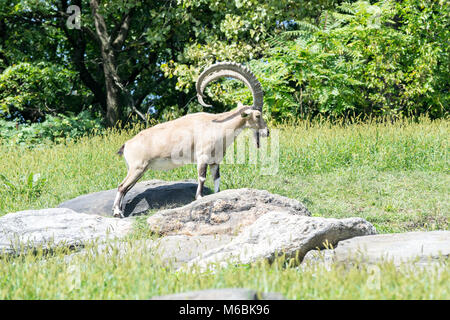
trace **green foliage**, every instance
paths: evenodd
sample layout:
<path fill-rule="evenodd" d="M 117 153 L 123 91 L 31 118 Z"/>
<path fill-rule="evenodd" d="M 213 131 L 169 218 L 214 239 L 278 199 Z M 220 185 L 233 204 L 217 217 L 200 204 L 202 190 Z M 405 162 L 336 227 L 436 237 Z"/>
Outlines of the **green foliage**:
<path fill-rule="evenodd" d="M 450 64 L 448 44 L 449 28 L 448 14 L 450 9 L 447 1 L 426 2 L 413 0 L 405 0 L 400 3 L 384 1 L 372 5 L 368 2 L 345 3 L 338 7 L 338 11 L 325 11 L 316 25 L 303 21 L 296 23 L 297 30 L 284 32 L 271 38 L 272 47 L 266 51 L 266 57 L 250 64 L 262 80 L 266 93 L 266 111 L 276 118 L 282 118 L 321 114 L 336 116 L 352 114 L 377 114 L 395 117 L 400 114 L 409 115 L 429 114 L 433 117 L 440 117 L 449 113 L 449 71 Z"/>
<path fill-rule="evenodd" d="M 30 119 L 34 122 L 41 120 L 48 114 L 57 114 L 65 112 L 69 109 L 67 105 L 71 102 L 80 103 L 81 101 L 75 97 L 78 95 L 74 86 L 77 76 L 75 72 L 62 68 L 58 66 L 42 62 L 34 64 L 24 62 L 8 67 L 0 75 L 0 116 L 7 117 L 15 116 L 16 117 Z"/>
<path fill-rule="evenodd" d="M 152 110 L 151 118 L 165 121 L 187 113 L 202 110 L 196 102 L 194 84 L 199 73 L 205 66 L 217 61 L 230 60 L 248 64 L 262 82 L 265 93 L 265 113 L 274 120 L 308 118 L 323 115 L 334 117 L 381 115 L 393 118 L 403 115 L 429 114 L 433 118 L 448 116 L 449 106 L 449 1 L 402 0 L 362 1 L 321 0 L 317 1 L 275 0 L 264 1 L 256 0 L 223 1 L 209 0 L 127 1 L 115 0 L 100 3 L 99 12 L 104 19 L 114 58 L 107 70 L 114 70 L 112 78 L 126 90 L 117 87 L 112 104 L 122 121 L 129 121 L 131 112 Z M 43 121 L 47 115 L 78 113 L 90 105 L 92 112 L 101 112 L 104 118 L 110 108 L 106 100 L 107 93 L 115 92 L 106 83 L 104 55 L 100 44 L 89 1 L 80 1 L 82 29 L 67 29 L 61 1 L 0 0 L 0 107 L 4 118 L 7 114 L 35 122 Z M 206 89 L 214 104 L 213 112 L 219 112 L 235 106 L 238 100 L 251 104 L 251 97 L 247 89 L 235 81 L 222 80 Z"/>
<path fill-rule="evenodd" d="M 13 145 L 24 145 L 30 147 L 34 147 L 40 144 L 51 142 L 64 142 L 68 140 L 78 138 L 87 134 L 99 132 L 104 128 L 99 117 L 94 117 L 88 109 L 76 115 L 67 116 L 63 115 L 55 116 L 47 115 L 46 120 L 39 123 L 30 123 L 20 124 L 14 121 L 9 121 L 0 119 L 0 144 Z"/>
<path fill-rule="evenodd" d="M 327 0 L 302 2 L 289 0 L 272 0 L 268 1 L 250 0 L 234 1 L 230 2 L 213 0 L 188 0 L 180 1 L 185 11 L 183 19 L 187 19 L 186 26 L 192 28 L 195 35 L 186 42 L 183 48 L 173 60 L 167 60 L 161 64 L 161 69 L 168 78 L 176 78 L 175 88 L 185 94 L 193 95 L 193 85 L 202 69 L 213 62 L 229 60 L 239 62 L 244 62 L 261 57 L 269 47 L 268 40 L 272 34 L 285 29 L 284 22 L 292 20 L 296 17 L 300 18 L 315 16 L 324 8 L 329 8 L 339 1 Z M 221 111 L 220 103 L 228 104 L 231 100 L 221 96 L 224 91 L 217 87 L 206 88 L 209 95 L 215 97 L 215 101 L 219 100 L 219 106 L 215 107 L 215 111 Z"/>
<path fill-rule="evenodd" d="M 46 183 L 46 179 L 41 177 L 39 173 L 35 174 L 31 173 L 25 176 L 21 176 L 17 184 L 10 181 L 7 177 L 0 173 L 0 196 L 4 197 L 8 196 L 19 197 L 24 197 L 28 201 L 33 200 L 39 197 Z"/>
<path fill-rule="evenodd" d="M 367 0 L 341 4 L 336 10 L 324 10 L 316 22 L 309 19 L 290 22 L 287 31 L 275 30 L 268 42 L 271 47 L 265 50 L 262 58 L 249 61 L 249 65 L 259 78 L 265 91 L 265 112 L 274 119 L 307 118 L 320 114 L 335 117 L 362 115 L 381 115 L 395 118 L 400 115 L 415 116 L 426 113 L 434 118 L 448 115 L 450 102 L 449 79 L 450 60 L 448 43 L 449 33 L 449 4 L 445 1 L 426 2 L 417 0 L 405 0 L 400 2 L 382 1 L 371 5 Z M 236 104 L 239 100 L 251 104 L 251 95 L 242 85 L 236 86 L 230 80 L 221 85 L 210 86 L 209 94 L 224 104 Z"/>

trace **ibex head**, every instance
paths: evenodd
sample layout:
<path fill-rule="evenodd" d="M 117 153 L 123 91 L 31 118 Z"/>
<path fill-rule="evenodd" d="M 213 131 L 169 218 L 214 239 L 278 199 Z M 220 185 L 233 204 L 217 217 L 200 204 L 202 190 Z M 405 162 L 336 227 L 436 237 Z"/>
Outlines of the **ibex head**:
<path fill-rule="evenodd" d="M 269 135 L 269 131 L 266 123 L 263 118 L 262 112 L 263 102 L 263 91 L 260 83 L 252 72 L 246 67 L 240 64 L 232 62 L 219 62 L 205 69 L 200 75 L 197 81 L 196 86 L 198 100 L 200 104 L 206 107 L 210 107 L 213 105 L 206 104 L 203 99 L 205 99 L 204 90 L 209 83 L 223 77 L 230 77 L 242 81 L 251 91 L 253 98 L 253 106 L 244 106 L 239 101 L 238 106 L 241 117 L 246 119 L 245 126 L 254 130 L 255 143 L 259 149 L 259 142 L 260 134 L 264 137 Z"/>

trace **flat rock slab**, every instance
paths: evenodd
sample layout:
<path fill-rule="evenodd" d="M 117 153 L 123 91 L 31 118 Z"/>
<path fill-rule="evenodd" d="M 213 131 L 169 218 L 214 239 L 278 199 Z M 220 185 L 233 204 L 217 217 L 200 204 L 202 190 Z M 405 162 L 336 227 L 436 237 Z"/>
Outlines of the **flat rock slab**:
<path fill-rule="evenodd" d="M 422 265 L 426 265 L 441 258 L 448 259 L 450 252 L 450 231 L 434 231 L 430 232 L 414 232 L 390 234 L 383 234 L 365 237 L 358 237 L 340 242 L 334 250 L 334 259 L 336 262 L 347 263 L 351 262 L 356 263 L 365 263 L 372 264 L 389 260 L 398 265 L 404 262 L 415 260 L 415 264 Z"/>
<path fill-rule="evenodd" d="M 223 289 L 212 289 L 196 291 L 160 296 L 156 296 L 151 299 L 153 300 L 282 300 L 285 298 L 279 293 L 259 293 L 254 290 L 242 288 L 225 288 Z"/>
<path fill-rule="evenodd" d="M 66 208 L 50 208 L 52 209 L 30 210 L 10 213 L 0 217 L 0 253 L 12 254 L 16 254 L 41 247 L 45 250 L 58 246 L 79 247 L 94 240 L 101 241 L 123 237 L 132 231 L 132 221 L 127 219 L 122 219 L 108 218 L 96 215 L 82 214 Z"/>
<path fill-rule="evenodd" d="M 405 263 L 421 267 L 432 266 L 448 259 L 450 252 L 450 231 L 434 231 L 430 232 L 414 232 L 390 234 L 381 234 L 354 238 L 339 242 L 336 248 L 322 251 L 314 250 L 308 252 L 301 265 L 314 265 L 321 264 L 328 268 L 335 263 L 347 265 L 359 265 L 363 264 L 370 265 L 389 261 L 398 266 Z"/>
<path fill-rule="evenodd" d="M 170 182 L 159 180 L 151 180 L 138 183 L 127 193 L 124 199 L 124 217 L 143 214 L 152 209 L 181 206 L 191 202 L 195 199 L 195 195 L 198 183 L 194 180 L 189 180 Z M 93 214 L 105 216 L 112 216 L 112 209 L 115 198 L 117 192 L 117 188 L 109 190 L 103 191 L 80 196 L 62 203 L 57 206 L 60 208 L 68 208 L 80 213 Z M 205 194 L 211 193 L 211 189 L 205 188 L 204 190 Z"/>
<path fill-rule="evenodd" d="M 190 203 L 182 207 L 160 211 L 149 217 L 147 220 L 151 231 L 160 235 L 172 235 L 176 234 L 193 235 L 223 234 L 236 235 L 245 227 L 250 225 L 255 222 L 258 218 L 270 211 L 279 210 L 287 211 L 294 215 L 305 216 L 311 215 L 305 206 L 296 200 L 267 192 L 269 191 L 244 188 L 245 189 L 232 189 L 209 195 Z"/>
<path fill-rule="evenodd" d="M 224 245 L 229 243 L 233 238 L 227 235 L 188 236 L 182 235 L 168 236 L 154 240 L 150 239 L 130 241 L 131 242 L 111 241 L 106 244 L 102 244 L 67 256 L 64 259 L 66 263 L 72 262 L 75 257 L 88 254 L 92 256 L 97 254 L 108 255 L 115 253 L 120 257 L 127 254 L 139 256 L 141 252 L 151 252 L 154 254 L 156 263 L 161 263 L 167 266 L 178 268 L 183 264 L 190 261 L 207 251 Z"/>
<path fill-rule="evenodd" d="M 161 238 L 155 241 L 153 247 L 156 254 L 166 263 L 178 267 L 196 258 L 202 254 L 208 251 L 222 246 L 228 244 L 232 241 L 233 237 L 226 235 L 212 235 L 196 236 L 177 235 L 173 236 L 169 236 Z"/>
<path fill-rule="evenodd" d="M 334 246 L 340 241 L 359 236 L 376 234 L 376 231 L 372 224 L 361 218 L 337 219 L 303 216 L 281 211 L 273 211 L 263 215 L 228 244 L 206 252 L 199 257 L 188 263 L 188 267 L 199 267 L 201 271 L 208 269 L 210 264 L 217 264 L 225 266 L 231 263 L 245 264 L 255 262 L 261 259 L 271 260 L 284 253 L 287 258 L 297 258 L 300 262 L 309 250 L 325 248 L 328 244 Z"/>

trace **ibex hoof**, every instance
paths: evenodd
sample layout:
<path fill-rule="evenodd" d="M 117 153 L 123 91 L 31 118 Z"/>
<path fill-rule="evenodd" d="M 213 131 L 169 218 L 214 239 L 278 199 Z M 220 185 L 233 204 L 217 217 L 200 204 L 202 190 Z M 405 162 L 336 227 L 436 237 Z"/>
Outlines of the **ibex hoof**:
<path fill-rule="evenodd" d="M 124 218 L 124 217 L 123 213 L 119 210 L 118 209 L 114 209 L 113 212 L 113 217 L 120 218 Z"/>

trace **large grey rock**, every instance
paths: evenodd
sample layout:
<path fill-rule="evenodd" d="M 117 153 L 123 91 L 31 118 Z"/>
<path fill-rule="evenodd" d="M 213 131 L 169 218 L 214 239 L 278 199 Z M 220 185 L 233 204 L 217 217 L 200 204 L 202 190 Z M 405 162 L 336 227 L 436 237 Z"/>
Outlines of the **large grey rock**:
<path fill-rule="evenodd" d="M 40 247 L 47 249 L 56 246 L 78 247 L 95 240 L 100 241 L 119 238 L 124 236 L 131 232 L 133 223 L 131 220 L 123 219 L 108 218 L 96 215 L 91 215 L 79 213 L 69 209 L 61 208 L 51 208 L 53 209 L 29 210 L 6 214 L 0 218 L 0 253 L 13 254 Z"/>
<path fill-rule="evenodd" d="M 156 296 L 151 299 L 153 300 L 282 300 L 285 298 L 279 293 L 259 293 L 254 290 L 242 288 L 225 288 L 223 289 L 212 289 L 186 292 L 182 293 L 166 295 L 162 296 Z"/>
<path fill-rule="evenodd" d="M 151 230 L 160 235 L 169 235 L 178 234 L 193 235 L 224 234 L 237 235 L 243 228 L 252 224 L 260 217 L 270 211 L 281 210 L 297 215 L 309 216 L 310 214 L 306 207 L 296 200 L 270 193 L 264 190 L 246 189 L 232 189 L 206 196 L 189 204 L 182 207 L 160 211 L 149 217 L 147 221 Z"/>
<path fill-rule="evenodd" d="M 390 234 L 383 234 L 365 237 L 358 237 L 340 242 L 334 250 L 334 261 L 338 263 L 343 263 L 347 264 L 352 263 L 358 264 L 362 263 L 373 264 L 383 261 L 392 261 L 395 265 L 399 265 L 403 262 L 414 262 L 415 264 L 424 266 L 433 263 L 442 258 L 448 259 L 450 252 L 450 231 L 433 231 L 431 232 L 414 232 Z"/>
<path fill-rule="evenodd" d="M 324 248 L 331 245 L 335 246 L 338 242 L 352 237 L 375 234 L 376 231 L 372 224 L 361 218 L 335 219 L 303 216 L 281 211 L 273 211 L 263 215 L 228 244 L 218 248 L 210 250 L 188 263 L 190 267 L 197 266 L 202 270 L 207 269 L 209 264 L 217 264 L 224 266 L 230 263 L 251 263 L 261 259 L 267 259 L 271 261 L 281 254 L 285 254 L 287 258 L 297 258 L 300 262 L 309 250 Z"/>
<path fill-rule="evenodd" d="M 194 180 L 189 180 L 170 182 L 159 180 L 151 180 L 138 183 L 128 192 L 124 199 L 124 214 L 126 217 L 145 213 L 151 209 L 180 206 L 188 203 L 194 200 L 197 187 L 197 182 Z M 57 207 L 64 208 L 68 208 L 81 213 L 94 214 L 105 216 L 112 216 L 112 208 L 116 194 L 117 188 L 109 190 L 103 191 L 80 196 L 62 203 Z M 205 194 L 212 193 L 209 189 L 205 187 Z"/>
<path fill-rule="evenodd" d="M 152 252 L 155 257 L 155 263 L 161 263 L 168 266 L 176 268 L 189 261 L 197 257 L 207 251 L 229 243 L 233 238 L 228 235 L 217 235 L 195 236 L 176 235 L 161 238 L 154 240 L 150 239 L 129 241 L 125 242 L 121 241 L 110 241 L 105 244 L 101 244 L 94 247 L 83 249 L 82 251 L 66 256 L 64 259 L 66 263 L 72 262 L 74 258 L 84 255 L 94 256 L 99 254 L 104 255 L 109 255 L 116 254 L 120 257 L 129 254 L 138 256 L 143 252 Z"/>

